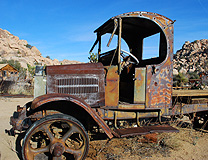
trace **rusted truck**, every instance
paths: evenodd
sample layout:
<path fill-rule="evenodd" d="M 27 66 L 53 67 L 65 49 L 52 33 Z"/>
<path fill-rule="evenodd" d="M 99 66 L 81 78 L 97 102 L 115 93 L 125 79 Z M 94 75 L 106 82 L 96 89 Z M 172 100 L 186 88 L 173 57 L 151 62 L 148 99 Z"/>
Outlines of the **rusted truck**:
<path fill-rule="evenodd" d="M 116 16 L 111 18 L 93 32 L 97 33 L 97 37 L 90 52 L 93 52 L 97 47 L 98 59 L 98 63 L 92 63 L 52 66 L 47 66 L 45 71 L 47 79 L 46 88 L 46 94 L 36 97 L 33 101 L 29 102 L 22 107 L 18 106 L 16 111 L 10 119 L 12 129 L 7 132 L 12 135 L 24 133 L 21 153 L 24 160 L 41 159 L 76 159 L 80 160 L 86 158 L 89 146 L 89 136 L 95 135 L 101 131 L 109 138 L 131 136 L 144 134 L 152 132 L 178 131 L 172 127 L 165 125 L 140 127 L 140 118 L 156 117 L 160 123 L 161 116 L 179 115 L 184 111 L 191 113 L 207 110 L 207 103 L 198 104 L 198 108 L 189 105 L 183 110 L 179 104 L 173 106 L 172 97 L 173 92 L 172 88 L 173 78 L 172 72 L 173 66 L 173 28 L 174 21 L 164 16 L 155 13 L 147 12 L 131 12 Z M 155 42 L 157 40 L 158 49 L 151 52 L 157 52 L 155 57 L 145 57 L 145 40 L 152 37 Z M 130 122 L 136 124 L 132 127 L 126 128 L 121 123 Z M 106 45 L 113 48 L 105 52 Z M 179 95 L 175 94 L 175 99 Z M 107 40 L 108 43 L 102 43 Z M 108 34 L 108 39 L 105 38 Z"/>

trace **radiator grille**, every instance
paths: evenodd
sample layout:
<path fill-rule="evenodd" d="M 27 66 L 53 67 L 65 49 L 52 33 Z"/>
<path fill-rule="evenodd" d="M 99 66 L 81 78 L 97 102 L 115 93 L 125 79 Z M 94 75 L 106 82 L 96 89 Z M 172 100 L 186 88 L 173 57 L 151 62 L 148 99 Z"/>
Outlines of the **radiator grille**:
<path fill-rule="evenodd" d="M 92 107 L 104 106 L 105 104 L 105 97 L 104 68 L 102 64 L 100 63 L 86 63 L 84 64 L 73 64 L 67 65 L 51 66 L 47 66 L 46 68 L 47 80 L 47 92 L 48 94 L 53 93 L 60 94 L 68 94 L 70 98 L 71 95 L 76 97 L 85 102 Z"/>
<path fill-rule="evenodd" d="M 73 77 L 69 78 L 61 78 L 56 80 L 56 91 L 59 93 L 65 93 L 73 95 L 91 93 L 98 93 L 99 91 L 99 81 L 97 77 Z"/>

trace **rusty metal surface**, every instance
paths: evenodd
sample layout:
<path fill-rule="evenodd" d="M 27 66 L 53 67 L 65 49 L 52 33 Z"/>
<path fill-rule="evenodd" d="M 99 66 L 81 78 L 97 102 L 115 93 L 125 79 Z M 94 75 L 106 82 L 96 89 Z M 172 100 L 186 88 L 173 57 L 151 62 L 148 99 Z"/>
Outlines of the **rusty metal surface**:
<path fill-rule="evenodd" d="M 131 119 L 131 120 L 136 118 L 138 113 L 139 113 L 139 118 L 157 117 L 158 117 L 158 112 L 161 110 L 152 109 L 148 109 L 140 108 L 142 109 L 134 108 L 104 108 L 104 107 L 101 109 L 97 109 L 97 112 L 99 112 L 99 115 L 105 120 L 114 120 L 115 118 L 115 113 L 116 115 L 117 120 L 126 120 Z"/>
<path fill-rule="evenodd" d="M 145 105 L 143 104 L 119 104 L 118 106 L 114 107 L 104 107 L 106 108 L 102 107 L 101 108 L 112 110 L 145 110 Z"/>
<path fill-rule="evenodd" d="M 122 129 L 118 129 L 114 130 L 119 136 L 120 137 L 126 137 L 130 136 L 143 135 L 151 133 L 155 133 L 158 132 L 156 133 L 169 132 L 178 132 L 180 131 L 175 128 L 171 126 L 167 125 L 159 125 L 157 126 L 148 126 L 140 127 L 132 128 Z"/>
<path fill-rule="evenodd" d="M 135 68 L 135 74 L 134 89 L 134 103 L 143 103 L 144 105 L 145 101 L 145 94 L 146 78 L 146 68 Z"/>
<path fill-rule="evenodd" d="M 90 107 L 87 103 L 80 99 L 74 96 L 67 94 L 61 94 L 55 93 L 53 94 L 47 94 L 36 98 L 32 103 L 31 108 L 34 109 L 39 107 L 40 106 L 50 102 L 59 101 L 69 101 L 74 103 L 81 107 L 86 111 L 88 112 L 88 113 L 97 123 L 104 131 L 108 136 L 109 138 L 113 138 L 113 137 L 112 133 L 110 129 L 104 121 L 98 114 L 95 110 Z"/>
<path fill-rule="evenodd" d="M 146 99 L 146 107 L 149 108 L 170 108 L 172 103 L 172 85 L 173 81 L 172 77 L 172 73 L 173 47 L 173 21 L 160 15 L 159 16 L 155 16 L 151 14 L 150 15 L 146 14 L 149 18 L 154 17 L 155 17 L 155 21 L 161 28 L 167 40 L 167 55 L 164 61 L 160 64 L 152 65 L 148 65 L 147 68 L 147 78 Z"/>
<path fill-rule="evenodd" d="M 97 32 L 101 34 L 101 35 L 107 33 L 112 33 L 114 28 L 114 19 L 118 19 L 120 18 L 124 19 L 130 17 L 134 17 L 147 18 L 154 21 L 156 23 L 160 25 L 161 24 L 165 25 L 163 26 L 165 27 L 169 27 L 167 26 L 171 24 L 170 23 L 174 23 L 173 22 L 173 21 L 166 17 L 155 13 L 149 12 L 130 12 L 122 14 L 121 14 L 117 16 L 113 17 L 106 22 L 101 26 L 94 31 L 95 32 Z M 145 33 L 148 34 L 151 32 L 149 30 L 149 33 Z M 165 23 L 168 22 L 166 21 L 171 22 L 169 23 Z"/>
<path fill-rule="evenodd" d="M 173 53 L 173 25 L 174 21 L 164 16 L 155 13 L 147 12 L 129 12 L 113 17 L 97 29 L 95 31 L 99 36 L 103 35 L 107 33 L 113 33 L 114 27 L 114 19 L 122 19 L 122 37 L 129 47 L 129 49 L 134 56 L 139 60 L 138 68 L 146 68 L 146 76 L 145 81 L 143 79 L 143 84 L 139 84 L 139 81 L 135 82 L 135 89 L 141 89 L 142 85 L 143 87 L 146 80 L 145 91 L 134 91 L 135 98 L 133 101 L 136 103 L 145 102 L 146 108 L 157 108 L 167 110 L 167 108 L 171 108 L 172 102 L 172 86 L 173 78 L 172 73 L 173 65 L 172 67 Z M 159 53 L 159 57 L 148 59 L 143 59 L 142 55 L 143 53 L 143 39 L 158 33 L 160 34 L 160 41 L 159 45 L 160 49 Z M 121 33 L 118 29 L 115 33 L 117 36 Z M 136 70 L 136 76 L 137 78 L 139 73 Z"/>
<path fill-rule="evenodd" d="M 79 64 L 65 65 L 53 66 L 49 66 L 46 68 L 47 80 L 47 94 L 52 93 L 61 93 L 73 95 L 83 100 L 92 107 L 103 106 L 105 105 L 105 100 L 104 95 L 105 97 L 104 78 L 104 68 L 102 64 L 100 63 L 90 63 L 86 64 Z"/>
<path fill-rule="evenodd" d="M 87 155 L 89 147 L 89 139 L 87 134 L 85 130 L 79 121 L 78 121 L 72 117 L 61 114 L 57 114 L 59 115 L 54 115 L 46 117 L 32 124 L 32 125 L 25 135 L 22 145 L 22 151 L 23 159 L 28 160 L 38 159 L 42 159 L 44 153 L 44 158 L 51 159 L 71 159 L 69 154 L 72 154 L 74 157 L 74 159 L 84 159 Z M 61 125 L 57 125 L 58 122 Z M 41 144 L 39 145 L 33 145 L 36 144 Z"/>
<path fill-rule="evenodd" d="M 208 103 L 203 103 L 205 104 L 191 104 L 175 105 L 171 110 L 170 108 L 169 115 L 178 115 L 187 114 L 200 112 L 204 111 L 208 111 Z"/>
<path fill-rule="evenodd" d="M 112 66 L 108 67 L 105 67 L 105 77 L 106 81 L 105 90 L 105 106 L 110 106 L 110 107 L 114 106 L 118 106 L 119 98 L 119 76 L 117 72 L 118 71 L 118 67 L 116 66 Z"/>
<path fill-rule="evenodd" d="M 156 66 L 156 70 L 159 70 L 153 76 L 152 73 L 152 66 L 148 66 L 147 69 L 147 79 L 146 98 L 146 107 L 149 108 L 170 108 L 172 104 L 172 77 L 171 75 L 172 73 L 170 65 L 164 64 L 166 65 L 160 66 Z"/>
<path fill-rule="evenodd" d="M 195 97 L 199 97 L 204 96 L 208 97 L 208 90 L 175 90 L 171 91 L 173 92 L 172 96 L 176 97 L 179 96 L 177 97 L 183 96 L 192 97 L 190 96 Z"/>
<path fill-rule="evenodd" d="M 21 131 L 28 128 L 29 127 L 28 123 L 24 123 L 24 121 L 28 118 L 26 114 L 27 114 L 27 110 L 28 108 L 31 104 L 31 102 L 26 103 L 23 107 L 20 107 L 18 104 L 17 109 L 18 110 L 13 113 L 13 116 L 10 117 L 10 125 L 12 125 L 12 129 L 14 130 L 14 134 L 15 134 L 15 130 Z"/>

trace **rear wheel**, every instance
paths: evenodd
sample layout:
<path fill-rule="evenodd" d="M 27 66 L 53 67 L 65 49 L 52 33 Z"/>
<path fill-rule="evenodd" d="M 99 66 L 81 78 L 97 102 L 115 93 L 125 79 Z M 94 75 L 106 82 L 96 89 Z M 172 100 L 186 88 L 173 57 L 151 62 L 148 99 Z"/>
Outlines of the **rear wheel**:
<path fill-rule="evenodd" d="M 42 160 L 62 160 L 60 159 L 66 160 L 71 159 L 80 160 L 85 159 L 88 152 L 89 144 L 89 139 L 84 127 L 78 120 L 73 117 L 67 115 L 61 114 L 57 114 L 55 115 L 47 116 L 33 123 L 29 130 L 27 132 L 24 138 L 22 148 L 22 155 L 23 159 L 28 160 L 37 160 L 35 159 Z"/>

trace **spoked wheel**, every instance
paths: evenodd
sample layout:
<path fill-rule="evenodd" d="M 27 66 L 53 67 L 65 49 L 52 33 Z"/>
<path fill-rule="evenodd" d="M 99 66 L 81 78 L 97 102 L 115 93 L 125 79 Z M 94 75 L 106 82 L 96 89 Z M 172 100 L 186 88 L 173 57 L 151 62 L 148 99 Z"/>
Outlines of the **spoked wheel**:
<path fill-rule="evenodd" d="M 88 152 L 89 144 L 89 139 L 87 134 L 82 124 L 78 120 L 73 117 L 67 115 L 57 114 L 51 116 L 47 116 L 32 124 L 31 128 L 27 132 L 23 141 L 22 150 L 22 155 L 23 159 L 28 160 L 66 160 L 71 159 L 80 160 L 85 159 Z"/>

